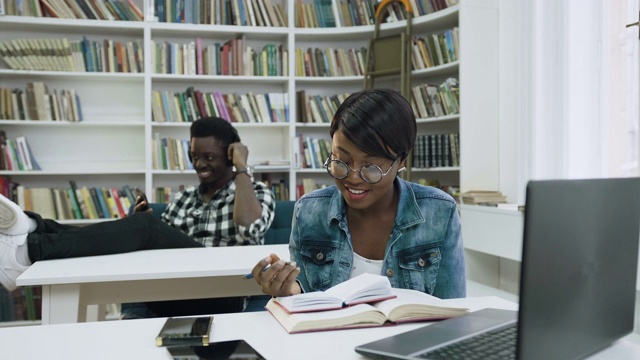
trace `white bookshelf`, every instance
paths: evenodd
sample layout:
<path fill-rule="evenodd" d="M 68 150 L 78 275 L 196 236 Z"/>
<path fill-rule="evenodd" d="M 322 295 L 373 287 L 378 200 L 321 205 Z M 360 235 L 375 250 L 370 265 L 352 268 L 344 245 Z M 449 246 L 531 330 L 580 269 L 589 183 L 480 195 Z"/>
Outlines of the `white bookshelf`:
<path fill-rule="evenodd" d="M 291 159 L 291 140 L 299 133 L 313 137 L 329 139 L 329 124 L 296 123 L 296 91 L 305 90 L 307 94 L 325 96 L 361 90 L 365 84 L 362 76 L 336 77 L 298 77 L 295 71 L 295 50 L 299 47 L 366 47 L 374 32 L 374 25 L 351 27 L 310 29 L 294 27 L 295 1 L 271 0 L 273 4 L 281 4 L 288 15 L 288 28 L 158 23 L 150 18 L 152 0 L 133 0 L 148 15 L 144 22 L 84 20 L 0 16 L 0 40 L 37 37 L 80 39 L 85 35 L 92 40 L 112 39 L 128 41 L 141 39 L 144 51 L 144 72 L 139 74 L 13 71 L 0 62 L 0 87 L 25 88 L 29 81 L 43 81 L 50 90 L 74 88 L 81 97 L 84 121 L 77 123 L 42 121 L 0 121 L 0 127 L 11 137 L 25 135 L 43 170 L 26 172 L 0 171 L 0 175 L 10 175 L 13 180 L 30 187 L 68 187 L 68 180 L 75 180 L 79 186 L 120 187 L 126 184 L 142 188 L 149 195 L 155 187 L 170 186 L 174 192 L 180 184 L 194 184 L 196 180 L 192 171 L 155 170 L 152 166 L 151 140 L 157 132 L 161 137 L 188 138 L 190 123 L 152 123 L 151 94 L 154 90 L 184 91 L 189 85 L 204 92 L 218 90 L 224 93 L 279 92 L 288 94 L 290 123 L 234 123 L 242 139 L 249 147 L 251 165 L 270 159 Z M 427 82 L 439 83 L 448 77 L 458 78 L 461 89 L 461 114 L 417 120 L 419 135 L 446 132 L 460 132 L 460 166 L 443 168 L 412 168 L 412 179 L 438 179 L 443 184 L 460 185 L 462 189 L 494 183 L 497 166 L 493 159 L 497 112 L 492 93 L 497 89 L 498 63 L 495 51 L 497 13 L 495 0 L 471 1 L 461 0 L 460 4 L 441 11 L 413 19 L 413 35 L 423 35 L 459 26 L 460 30 L 460 60 L 438 67 L 412 71 L 412 86 Z M 282 44 L 288 51 L 289 75 L 268 77 L 246 76 L 216 76 L 157 74 L 152 70 L 150 53 L 152 41 L 189 42 L 200 36 L 206 43 L 221 42 L 243 34 L 248 43 L 256 49 L 267 43 Z M 296 187 L 305 178 L 312 178 L 319 184 L 334 184 L 324 169 L 298 169 L 291 166 L 259 166 L 254 173 L 271 173 L 272 180 L 285 179 L 289 184 L 290 199 L 295 199 Z M 381 36 L 403 32 L 406 21 L 381 25 Z M 400 88 L 398 78 L 376 79 L 376 87 Z M 74 224 L 89 224 L 97 220 L 69 221 Z"/>
<path fill-rule="evenodd" d="M 313 137 L 329 139 L 329 124 L 296 124 L 296 91 L 304 89 L 309 94 L 325 96 L 361 90 L 365 81 L 362 76 L 336 77 L 295 77 L 295 49 L 301 47 L 367 47 L 374 30 L 374 25 L 352 27 L 311 29 L 294 27 L 294 1 L 271 1 L 273 5 L 280 3 L 288 14 L 289 28 L 159 23 L 148 17 L 144 22 L 61 19 L 8 16 L 0 16 L 0 40 L 41 37 L 100 40 L 143 41 L 144 57 L 144 73 L 93 73 L 26 71 L 11 71 L 4 63 L 0 64 L 0 87 L 23 88 L 31 81 L 43 81 L 49 89 L 75 89 L 80 96 L 84 120 L 78 123 L 43 121 L 0 121 L 0 129 L 4 129 L 9 137 L 26 136 L 42 171 L 1 171 L 0 175 L 9 175 L 15 181 L 25 186 L 68 187 L 68 180 L 75 180 L 79 186 L 120 187 L 126 184 L 140 187 L 150 194 L 155 187 L 170 186 L 175 192 L 180 184 L 194 184 L 193 171 L 156 170 L 152 168 L 151 140 L 157 133 L 161 137 L 188 138 L 189 123 L 160 123 L 151 121 L 151 91 L 185 91 L 189 85 L 204 92 L 219 91 L 224 93 L 279 92 L 288 94 L 290 123 L 235 123 L 241 137 L 250 149 L 249 164 L 257 164 L 268 159 L 291 159 L 291 140 L 298 132 Z M 160 74 L 154 73 L 150 54 L 152 41 L 189 42 L 201 37 L 205 43 L 222 42 L 244 34 L 248 45 L 258 50 L 266 43 L 281 44 L 288 50 L 290 64 L 287 76 L 215 76 Z M 283 179 L 288 182 L 290 198 L 295 199 L 295 187 L 306 177 L 313 177 L 318 184 L 333 184 L 323 169 L 297 169 L 292 166 L 286 167 L 260 167 L 256 173 L 270 172 L 273 180 Z M 413 33 L 418 36 L 458 26 L 459 5 L 413 19 Z M 449 76 L 459 78 L 460 61 L 445 65 L 412 72 L 413 85 L 429 81 L 438 82 Z M 442 131 L 459 131 L 460 115 L 417 120 L 420 134 Z M 450 168 L 414 169 L 415 178 L 424 177 L 442 179 L 444 183 L 458 185 L 460 181 L 460 167 Z M 381 25 L 381 36 L 402 32 L 406 25 L 406 21 Z M 400 87 L 397 79 L 377 80 L 376 87 Z M 152 13 L 150 0 L 134 0 L 146 14 Z"/>

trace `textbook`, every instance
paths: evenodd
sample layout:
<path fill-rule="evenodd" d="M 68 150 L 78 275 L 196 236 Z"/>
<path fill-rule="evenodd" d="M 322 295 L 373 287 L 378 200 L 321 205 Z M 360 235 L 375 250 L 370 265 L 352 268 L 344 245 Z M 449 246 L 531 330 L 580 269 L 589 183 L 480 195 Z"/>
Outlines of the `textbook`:
<path fill-rule="evenodd" d="M 449 306 L 446 301 L 416 290 L 402 289 L 392 289 L 393 298 L 368 304 L 362 303 L 341 308 L 336 310 L 290 313 L 278 302 L 277 298 L 273 298 L 267 303 L 266 308 L 289 334 L 317 331 L 334 330 L 391 325 L 410 322 L 441 320 L 467 314 L 470 309 Z"/>
<path fill-rule="evenodd" d="M 291 313 L 339 309 L 343 307 L 363 303 L 367 303 L 389 299 L 395 297 L 388 278 L 384 276 L 365 273 L 341 283 L 323 292 L 319 291 L 300 294 L 292 296 L 282 297 L 275 298 L 275 301 L 287 311 Z"/>

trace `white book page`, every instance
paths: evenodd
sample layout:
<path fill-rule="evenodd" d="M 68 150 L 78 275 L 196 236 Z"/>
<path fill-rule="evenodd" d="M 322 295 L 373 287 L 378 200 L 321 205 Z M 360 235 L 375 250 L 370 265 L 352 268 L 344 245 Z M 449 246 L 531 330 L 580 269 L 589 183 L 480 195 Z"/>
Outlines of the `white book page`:
<path fill-rule="evenodd" d="M 342 300 L 324 292 L 311 292 L 285 297 L 278 297 L 277 300 L 283 307 L 290 311 L 307 311 L 330 308 L 339 308 L 342 304 Z"/>
<path fill-rule="evenodd" d="M 398 296 L 393 299 L 385 300 L 372 305 L 381 311 L 388 317 L 390 317 L 391 311 L 405 305 L 416 305 L 420 307 L 424 307 L 424 309 L 417 314 L 414 310 L 411 315 L 425 315 L 429 314 L 437 317 L 438 315 L 445 316 L 453 316 L 463 314 L 469 311 L 469 309 L 449 306 L 447 302 L 431 295 L 415 290 L 394 288 L 392 292 Z"/>
<path fill-rule="evenodd" d="M 391 286 L 387 277 L 365 273 L 337 285 L 325 291 L 326 293 L 342 299 L 347 304 L 358 302 L 362 302 L 369 298 L 374 299 L 391 295 Z"/>

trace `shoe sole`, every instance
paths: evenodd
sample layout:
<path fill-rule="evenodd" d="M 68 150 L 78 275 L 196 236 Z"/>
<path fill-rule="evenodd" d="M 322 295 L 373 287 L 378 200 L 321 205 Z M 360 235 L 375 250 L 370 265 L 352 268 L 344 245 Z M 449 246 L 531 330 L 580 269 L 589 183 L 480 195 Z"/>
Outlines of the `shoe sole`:
<path fill-rule="evenodd" d="M 8 205 L 3 202 L 5 201 L 0 201 L 0 229 L 8 229 L 14 225 L 17 221 L 17 217 L 14 209 Z"/>

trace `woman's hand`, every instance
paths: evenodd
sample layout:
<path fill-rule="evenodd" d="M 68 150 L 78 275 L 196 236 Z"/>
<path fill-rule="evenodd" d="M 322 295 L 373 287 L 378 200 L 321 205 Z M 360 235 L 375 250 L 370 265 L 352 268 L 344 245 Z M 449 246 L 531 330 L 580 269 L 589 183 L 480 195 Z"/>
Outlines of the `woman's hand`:
<path fill-rule="evenodd" d="M 251 272 L 256 282 L 261 286 L 263 293 L 274 296 L 288 296 L 298 294 L 302 292 L 300 287 L 296 280 L 300 271 L 295 262 L 287 263 L 279 258 L 276 254 L 270 254 L 269 256 L 259 261 Z M 265 270 L 268 265 L 269 267 Z"/>

